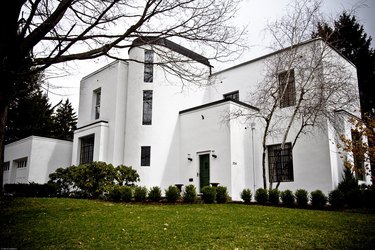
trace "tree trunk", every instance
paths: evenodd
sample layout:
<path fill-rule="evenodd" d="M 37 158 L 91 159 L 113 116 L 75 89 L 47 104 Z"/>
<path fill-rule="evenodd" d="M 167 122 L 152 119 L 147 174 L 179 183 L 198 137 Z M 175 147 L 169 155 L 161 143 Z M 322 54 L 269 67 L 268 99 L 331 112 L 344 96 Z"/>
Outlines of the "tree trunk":
<path fill-rule="evenodd" d="M 5 131 L 7 118 L 8 108 L 8 104 L 7 104 L 4 102 L 0 102 L 0 196 L 3 196 L 3 178 L 4 154 L 4 149 Z"/>

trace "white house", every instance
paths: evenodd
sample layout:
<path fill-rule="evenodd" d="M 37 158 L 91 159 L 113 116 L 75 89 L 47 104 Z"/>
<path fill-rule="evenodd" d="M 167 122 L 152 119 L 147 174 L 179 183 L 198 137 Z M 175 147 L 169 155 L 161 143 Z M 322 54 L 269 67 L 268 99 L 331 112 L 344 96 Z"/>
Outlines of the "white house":
<path fill-rule="evenodd" d="M 27 183 L 31 182 L 40 183 L 46 183 L 49 179 L 49 174 L 54 172 L 58 167 L 66 167 L 71 164 L 72 146 L 72 142 L 68 141 L 35 136 L 32 136 L 7 144 L 4 149 L 4 174 L 3 176 L 4 184 L 11 183 Z"/>
<path fill-rule="evenodd" d="M 256 189 L 263 186 L 262 171 L 262 137 L 265 125 L 257 119 L 247 123 L 244 118 L 228 119 L 228 114 L 239 111 L 256 113 L 260 109 L 252 106 L 247 94 L 256 88 L 265 78 L 265 66 L 269 60 L 285 52 L 279 51 L 216 73 L 211 73 L 211 66 L 207 59 L 174 43 L 164 39 L 155 41 L 151 39 L 148 45 L 138 46 L 137 39 L 129 52 L 129 61 L 115 61 L 82 79 L 81 83 L 78 122 L 74 137 L 72 159 L 74 165 L 95 161 L 103 161 L 117 165 L 122 164 L 134 167 L 140 175 L 140 185 L 165 187 L 175 184 L 193 184 L 199 189 L 206 185 L 215 184 L 226 186 L 233 199 L 238 200 L 241 190 L 245 188 Z M 326 193 L 335 188 L 341 179 L 343 164 L 335 144 L 337 132 L 331 121 L 325 120 L 320 128 L 312 128 L 306 136 L 302 134 L 292 151 L 290 145 L 298 131 L 296 126 L 292 126 L 283 155 L 284 162 L 275 164 L 275 175 L 280 175 L 280 190 L 303 188 L 309 190 L 321 189 Z M 221 82 L 205 88 L 190 86 L 181 91 L 181 78 L 159 66 L 163 53 L 169 51 L 178 54 L 182 58 L 193 61 L 209 82 Z M 329 48 L 330 62 L 341 63 L 353 77 L 352 86 L 354 98 L 358 96 L 355 67 L 333 49 Z M 277 151 L 282 140 L 279 133 L 275 132 L 267 138 L 267 163 Z M 298 46 L 308 58 L 307 49 L 312 46 L 327 46 L 321 39 L 314 39 Z M 290 112 L 292 104 L 285 109 L 278 107 L 276 111 L 280 117 L 285 112 Z M 355 114 L 359 109 L 337 112 L 337 114 Z M 322 68 L 322 72 L 329 76 L 327 62 Z M 293 83 L 299 79 L 298 71 L 294 69 Z M 370 182 L 366 175 L 362 181 Z M 347 123 L 347 119 L 341 119 L 341 123 Z M 268 167 L 266 175 L 269 178 Z"/>
<path fill-rule="evenodd" d="M 40 169 L 31 170 L 31 159 L 37 159 L 29 152 L 36 152 L 33 143 L 43 140 L 35 136 L 6 146 L 5 159 L 12 167 L 10 174 L 4 173 L 5 182 L 37 181 L 42 182 L 47 180 L 47 172 L 59 167 L 101 161 L 118 165 L 122 164 L 133 167 L 140 175 L 140 185 L 166 187 L 176 184 L 184 185 L 193 184 L 200 190 L 203 186 L 219 184 L 228 188 L 229 194 L 234 200 L 239 200 L 241 191 L 245 188 L 255 190 L 263 186 L 263 176 L 280 181 L 279 190 L 302 188 L 311 191 L 319 189 L 327 193 L 336 187 L 342 177 L 343 160 L 335 144 L 338 133 L 352 136 L 348 118 L 359 114 L 349 105 L 347 110 L 329 110 L 334 119 L 321 118 L 319 127 L 313 127 L 300 136 L 292 149 L 292 144 L 298 132 L 298 122 L 292 124 L 283 151 L 280 147 L 287 124 L 283 117 L 291 116 L 299 93 L 298 85 L 310 66 L 305 64 L 300 67 L 290 65 L 287 79 L 285 61 L 281 59 L 287 50 L 278 51 L 212 74 L 212 67 L 206 58 L 165 39 L 142 38 L 134 41 L 127 61 L 115 61 L 83 78 L 80 85 L 80 98 L 77 129 L 74 136 L 70 160 L 64 160 L 58 152 L 68 152 L 70 145 L 44 139 L 43 145 L 52 145 L 39 148 L 40 158 L 47 157 Z M 314 54 L 327 49 L 328 60 L 318 62 L 318 74 L 314 75 L 313 85 L 324 89 L 326 84 L 333 84 L 332 78 L 338 71 L 329 71 L 330 65 L 337 65 L 351 80 L 345 88 L 351 88 L 354 102 L 359 102 L 355 67 L 338 53 L 318 38 L 295 46 L 298 52 L 297 61 L 314 58 Z M 282 98 L 275 107 L 275 117 L 265 141 L 265 157 L 266 169 L 262 169 L 264 121 L 258 118 L 269 98 L 257 102 L 248 94 L 267 84 L 267 69 L 276 66 L 275 61 L 280 62 L 274 76 L 279 86 L 285 86 L 287 99 Z M 193 72 L 206 87 L 196 86 L 197 79 L 190 79 L 184 70 Z M 162 67 L 166 56 L 175 58 L 168 68 Z M 306 91 L 306 100 L 314 100 L 316 91 Z M 248 114 L 231 120 L 232 114 Z M 13 155 L 12 147 L 24 148 Z M 369 177 L 364 175 L 361 182 L 370 183 Z M 169 70 L 174 67 L 180 69 L 179 74 Z M 16 167 L 24 163 L 27 171 Z M 349 162 L 356 160 L 344 155 Z M 147 45 L 140 45 L 141 41 L 146 41 Z M 328 95 L 336 96 L 334 91 Z M 180 63 L 189 60 L 188 64 Z"/>

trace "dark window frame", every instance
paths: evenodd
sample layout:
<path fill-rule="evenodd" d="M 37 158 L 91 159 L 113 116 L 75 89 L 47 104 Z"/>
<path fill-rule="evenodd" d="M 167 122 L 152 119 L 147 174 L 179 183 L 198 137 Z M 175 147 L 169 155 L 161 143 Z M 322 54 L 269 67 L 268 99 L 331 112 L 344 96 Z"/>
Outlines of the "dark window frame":
<path fill-rule="evenodd" d="M 17 169 L 27 168 L 25 167 L 27 167 L 27 161 L 29 160 L 26 158 L 28 157 L 16 160 L 15 161 L 17 165 Z"/>
<path fill-rule="evenodd" d="M 95 115 L 94 116 L 96 120 L 100 118 L 100 114 L 101 100 L 101 88 L 97 88 L 99 89 L 94 90 L 95 102 L 95 108 L 94 106 L 95 111 Z"/>
<path fill-rule="evenodd" d="M 239 101 L 239 90 L 235 90 L 237 91 L 228 92 L 230 93 L 223 94 L 223 98 L 226 99 L 234 100 Z"/>
<path fill-rule="evenodd" d="M 154 68 L 154 52 L 151 50 L 145 50 L 144 53 L 144 82 L 147 83 L 151 83 L 153 82 Z"/>
<path fill-rule="evenodd" d="M 151 162 L 151 146 L 141 146 L 141 160 L 140 165 L 143 167 L 149 167 Z"/>
<path fill-rule="evenodd" d="M 152 107 L 153 95 L 153 91 L 151 90 L 144 90 L 143 93 L 143 102 L 142 121 L 142 125 L 152 125 Z"/>
<path fill-rule="evenodd" d="M 295 76 L 294 69 L 292 69 L 288 71 L 284 71 L 278 74 L 279 90 L 278 89 L 279 94 L 279 98 L 280 108 L 290 107 L 296 105 L 296 93 L 295 80 Z M 285 88 L 285 93 L 284 91 Z"/>
<path fill-rule="evenodd" d="M 95 134 L 91 134 L 80 138 L 80 164 L 85 164 L 93 162 L 94 149 L 95 141 Z"/>
<path fill-rule="evenodd" d="M 10 169 L 10 161 L 6 161 L 8 162 L 4 162 L 3 165 L 3 171 L 9 171 Z"/>
<path fill-rule="evenodd" d="M 270 180 L 274 182 L 294 182 L 293 154 L 292 149 L 292 143 L 285 143 L 283 151 L 281 148 L 281 144 L 269 145 L 267 147 L 268 156 L 269 176 Z M 271 171 L 271 167 L 274 169 Z"/>

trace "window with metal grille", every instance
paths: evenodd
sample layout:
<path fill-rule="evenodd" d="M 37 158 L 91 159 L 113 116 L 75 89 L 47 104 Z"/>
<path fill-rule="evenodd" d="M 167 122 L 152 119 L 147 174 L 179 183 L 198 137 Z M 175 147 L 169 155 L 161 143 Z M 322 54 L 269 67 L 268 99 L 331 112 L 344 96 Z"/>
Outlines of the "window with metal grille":
<path fill-rule="evenodd" d="M 152 123 L 152 103 L 153 91 L 151 90 L 144 90 L 143 93 L 143 115 L 142 124 L 145 125 L 151 125 Z"/>
<path fill-rule="evenodd" d="M 228 93 L 224 94 L 223 97 L 224 99 L 228 99 L 235 100 L 239 101 L 239 91 L 237 91 L 239 90 Z"/>
<path fill-rule="evenodd" d="M 284 145 L 284 149 L 281 149 L 281 144 L 273 145 L 267 147 L 268 154 L 269 174 L 269 178 L 274 182 L 289 182 L 294 181 L 293 169 L 293 165 L 292 148 L 291 143 L 287 143 Z"/>
<path fill-rule="evenodd" d="M 10 162 L 8 161 L 6 162 L 4 162 L 3 165 L 3 171 L 9 171 L 10 169 Z"/>
<path fill-rule="evenodd" d="M 153 70 L 154 56 L 154 52 L 150 50 L 145 50 L 144 57 L 144 82 L 151 83 L 153 82 Z"/>
<path fill-rule="evenodd" d="M 80 146 L 80 164 L 85 164 L 93 162 L 94 143 L 94 134 L 80 138 L 81 145 Z"/>
<path fill-rule="evenodd" d="M 294 71 L 293 69 L 288 71 L 283 72 L 278 75 L 279 85 L 279 90 L 280 108 L 288 107 L 293 106 L 296 104 L 296 97 L 295 82 Z"/>
<path fill-rule="evenodd" d="M 151 154 L 151 147 L 149 146 L 141 146 L 141 166 L 150 166 Z"/>
<path fill-rule="evenodd" d="M 100 88 L 94 91 L 95 103 L 95 119 L 99 119 L 100 118 L 100 114 L 101 98 L 101 90 Z"/>
<path fill-rule="evenodd" d="M 27 166 L 27 158 L 23 158 L 25 159 L 16 160 L 17 168 L 26 168 Z"/>

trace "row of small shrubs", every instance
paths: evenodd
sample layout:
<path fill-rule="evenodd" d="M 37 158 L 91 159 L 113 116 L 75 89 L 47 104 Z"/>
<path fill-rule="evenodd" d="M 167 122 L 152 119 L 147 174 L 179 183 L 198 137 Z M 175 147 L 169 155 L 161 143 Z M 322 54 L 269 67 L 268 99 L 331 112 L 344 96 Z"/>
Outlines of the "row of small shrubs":
<path fill-rule="evenodd" d="M 146 187 L 138 186 L 132 186 L 134 187 L 126 186 L 120 186 L 114 185 L 109 191 L 107 196 L 108 200 L 117 201 L 131 202 L 129 201 L 143 202 L 147 201 L 156 202 L 163 200 L 161 187 L 156 186 L 152 187 L 148 190 Z M 194 203 L 197 199 L 197 194 L 196 189 L 194 185 L 190 185 L 186 186 L 181 196 L 180 190 L 175 186 L 170 185 L 165 191 L 165 198 L 167 202 L 172 203 L 176 202 L 182 198 L 185 203 Z"/>
<path fill-rule="evenodd" d="M 299 189 L 294 193 L 290 190 L 280 191 L 276 189 L 267 190 L 262 188 L 257 189 L 254 197 L 256 202 L 260 204 L 266 204 L 267 202 L 274 205 L 278 205 L 281 201 L 283 205 L 291 207 L 291 206 L 306 207 L 308 204 L 309 200 L 313 208 L 322 208 L 328 203 L 334 208 L 341 208 L 346 205 L 351 208 L 365 207 L 374 208 L 375 192 L 372 188 L 367 188 L 362 190 L 354 191 L 346 195 L 338 189 L 331 191 L 327 197 L 321 190 L 317 190 L 313 191 L 309 194 L 305 189 Z M 244 189 L 241 193 L 241 199 L 246 203 L 250 203 L 252 197 L 252 193 L 250 189 Z"/>
<path fill-rule="evenodd" d="M 210 186 L 206 186 L 202 188 L 202 201 L 205 203 L 210 204 L 215 202 L 220 204 L 228 202 L 229 198 L 228 191 L 227 193 L 227 188 L 223 186 L 214 187 Z"/>
<path fill-rule="evenodd" d="M 162 190 L 156 186 L 149 189 L 149 190 L 145 187 L 136 186 L 132 187 L 128 186 L 113 186 L 109 191 L 107 196 L 109 200 L 116 201 L 120 201 L 129 202 L 133 200 L 137 202 L 143 202 L 147 201 L 156 202 L 163 200 L 162 194 Z M 197 198 L 197 194 L 196 189 L 194 185 L 187 185 L 181 195 L 180 190 L 175 186 L 169 186 L 165 191 L 165 200 L 170 203 L 174 203 L 182 198 L 183 203 L 192 203 L 196 202 Z M 217 187 L 207 186 L 202 188 L 202 196 L 201 198 L 203 202 L 208 204 L 215 203 L 224 203 L 228 202 L 229 198 L 228 192 L 226 187 L 221 186 Z"/>

